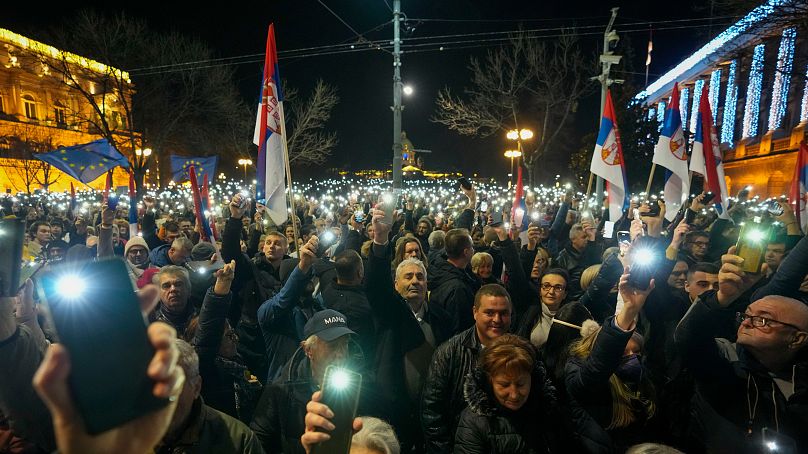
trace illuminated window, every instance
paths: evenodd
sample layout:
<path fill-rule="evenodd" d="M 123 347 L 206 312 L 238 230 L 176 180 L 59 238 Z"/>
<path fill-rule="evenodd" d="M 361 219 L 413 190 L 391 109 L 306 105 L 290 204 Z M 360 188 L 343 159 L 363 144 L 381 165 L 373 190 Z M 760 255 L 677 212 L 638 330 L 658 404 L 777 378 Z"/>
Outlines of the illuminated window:
<path fill-rule="evenodd" d="M 681 89 L 680 96 L 680 113 L 681 117 L 682 125 L 687 125 L 688 113 L 689 112 L 688 107 L 688 103 L 690 91 L 691 90 L 687 87 Z"/>
<path fill-rule="evenodd" d="M 752 61 L 749 76 L 749 80 L 747 88 L 746 103 L 744 115 L 743 130 L 743 138 L 753 137 L 757 134 L 759 118 L 759 107 L 763 74 L 763 63 L 765 47 L 764 44 L 759 44 L 754 49 Z"/>
<path fill-rule="evenodd" d="M 733 60 L 730 65 L 728 75 L 725 102 L 723 116 L 721 138 L 721 143 L 733 143 L 735 130 L 738 87 L 736 82 L 737 74 L 737 60 Z"/>
<path fill-rule="evenodd" d="M 66 119 L 66 107 L 61 101 L 57 101 L 54 105 L 54 118 L 57 125 L 64 126 L 67 124 Z"/>
<path fill-rule="evenodd" d="M 25 116 L 30 119 L 37 119 L 37 115 L 36 102 L 31 95 L 23 95 L 22 99 L 24 104 Z"/>
<path fill-rule="evenodd" d="M 786 111 L 791 74 L 792 70 L 796 36 L 796 28 L 789 28 L 784 31 L 781 41 L 779 50 L 774 82 L 772 90 L 772 101 L 770 109 L 768 126 L 770 131 L 779 128 Z"/>
<path fill-rule="evenodd" d="M 704 80 L 701 79 L 696 81 L 694 88 L 692 108 L 690 127 L 690 131 L 695 134 L 698 117 L 698 114 L 702 91 L 704 86 Z"/>
<path fill-rule="evenodd" d="M 717 69 L 712 72 L 710 80 L 709 91 L 709 102 L 711 107 L 713 118 L 714 125 L 717 121 L 718 107 L 719 96 L 720 94 L 721 74 L 721 69 Z"/>

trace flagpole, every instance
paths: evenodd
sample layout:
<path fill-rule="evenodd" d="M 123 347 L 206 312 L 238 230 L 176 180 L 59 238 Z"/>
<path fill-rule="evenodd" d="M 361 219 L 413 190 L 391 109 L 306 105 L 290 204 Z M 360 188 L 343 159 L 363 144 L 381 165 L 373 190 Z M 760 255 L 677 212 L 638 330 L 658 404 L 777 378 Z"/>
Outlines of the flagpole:
<path fill-rule="evenodd" d="M 299 239 L 298 227 L 296 221 L 296 210 L 293 189 L 293 183 L 291 175 L 290 165 L 285 124 L 285 116 L 282 102 L 278 103 L 280 119 L 280 126 L 284 159 L 286 174 L 289 186 L 289 196 L 290 206 L 292 213 L 291 217 L 293 229 L 293 234 L 295 245 L 295 249 L 298 253 L 298 258 L 300 258 L 299 245 Z"/>
<path fill-rule="evenodd" d="M 650 190 L 656 168 L 656 163 L 653 163 L 652 166 L 648 179 L 646 188 L 645 192 L 647 196 L 650 196 Z"/>

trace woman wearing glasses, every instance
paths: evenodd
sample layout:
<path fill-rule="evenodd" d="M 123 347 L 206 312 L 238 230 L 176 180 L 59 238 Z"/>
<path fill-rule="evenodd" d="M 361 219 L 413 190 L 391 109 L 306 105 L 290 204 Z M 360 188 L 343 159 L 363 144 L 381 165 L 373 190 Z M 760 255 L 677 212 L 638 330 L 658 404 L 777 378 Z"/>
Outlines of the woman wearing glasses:
<path fill-rule="evenodd" d="M 554 316 L 566 300 L 569 276 L 566 270 L 558 268 L 552 268 L 545 271 L 541 276 L 537 286 L 529 280 L 520 263 L 519 254 L 514 243 L 508 236 L 506 230 L 502 227 L 495 228 L 499 240 L 499 244 L 505 265 L 509 271 L 508 290 L 511 296 L 517 318 L 511 325 L 516 327 L 515 334 L 529 340 L 535 347 L 540 348 L 547 340 Z"/>

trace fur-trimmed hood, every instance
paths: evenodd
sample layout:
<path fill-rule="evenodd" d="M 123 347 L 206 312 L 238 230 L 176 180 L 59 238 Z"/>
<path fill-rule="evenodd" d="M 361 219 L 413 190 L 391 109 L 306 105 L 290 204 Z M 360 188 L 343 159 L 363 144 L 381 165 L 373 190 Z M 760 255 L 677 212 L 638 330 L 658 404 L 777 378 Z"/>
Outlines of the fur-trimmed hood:
<path fill-rule="evenodd" d="M 488 417 L 499 415 L 508 411 L 498 404 L 491 388 L 487 374 L 478 366 L 467 375 L 464 384 L 464 397 L 470 410 L 479 415 Z M 531 390 L 527 402 L 519 411 L 527 411 L 533 414 L 552 416 L 553 410 L 557 403 L 556 389 L 548 377 L 543 363 L 537 359 L 531 375 Z"/>

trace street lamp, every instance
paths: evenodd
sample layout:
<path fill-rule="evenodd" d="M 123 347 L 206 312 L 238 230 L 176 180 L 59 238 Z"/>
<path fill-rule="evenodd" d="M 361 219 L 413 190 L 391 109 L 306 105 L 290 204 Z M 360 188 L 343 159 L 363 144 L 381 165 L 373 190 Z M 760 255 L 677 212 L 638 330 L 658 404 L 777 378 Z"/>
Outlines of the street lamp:
<path fill-rule="evenodd" d="M 517 141 L 517 150 L 514 150 L 519 154 L 514 157 L 518 157 L 522 156 L 523 149 L 522 146 L 522 141 L 532 139 L 534 135 L 533 131 L 529 129 L 512 129 L 507 132 L 506 136 L 508 140 Z M 509 188 L 512 184 L 513 174 L 513 157 L 511 159 L 511 178 L 509 181 Z"/>
<path fill-rule="evenodd" d="M 514 164 L 514 158 L 518 158 L 522 156 L 522 152 L 518 150 L 507 150 L 504 154 L 505 157 L 510 158 L 511 162 L 511 171 L 509 180 L 508 185 L 509 183 L 509 189 L 512 185 L 512 181 Z"/>
<path fill-rule="evenodd" d="M 403 88 L 403 94 L 407 96 L 413 95 L 414 91 L 413 87 L 409 85 L 405 85 Z"/>
<path fill-rule="evenodd" d="M 244 180 L 246 183 L 247 167 L 252 165 L 253 163 L 251 159 L 238 159 L 238 164 L 244 168 Z"/>

